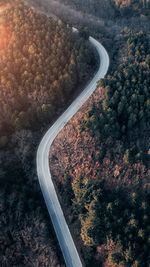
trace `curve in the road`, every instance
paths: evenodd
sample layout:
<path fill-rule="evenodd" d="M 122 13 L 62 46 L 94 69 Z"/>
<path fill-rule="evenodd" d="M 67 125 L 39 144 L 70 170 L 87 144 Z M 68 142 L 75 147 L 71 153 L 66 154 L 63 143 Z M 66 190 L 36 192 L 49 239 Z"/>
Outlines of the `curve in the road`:
<path fill-rule="evenodd" d="M 57 120 L 50 128 L 46 133 L 43 138 L 38 148 L 36 161 L 37 163 L 37 172 L 39 181 L 41 188 L 47 207 L 50 216 L 53 224 L 62 253 L 67 267 L 81 267 L 83 266 L 78 253 L 66 221 L 61 207 L 55 190 L 50 171 L 49 166 L 49 152 L 51 145 L 55 138 L 65 125 L 81 107 L 91 95 L 96 88 L 97 82 L 106 75 L 109 67 L 109 57 L 105 49 L 98 41 L 91 37 L 89 37 L 90 42 L 96 49 L 100 58 L 100 65 L 98 70 L 91 82 L 90 82 L 82 92 L 72 103 L 67 109 Z"/>

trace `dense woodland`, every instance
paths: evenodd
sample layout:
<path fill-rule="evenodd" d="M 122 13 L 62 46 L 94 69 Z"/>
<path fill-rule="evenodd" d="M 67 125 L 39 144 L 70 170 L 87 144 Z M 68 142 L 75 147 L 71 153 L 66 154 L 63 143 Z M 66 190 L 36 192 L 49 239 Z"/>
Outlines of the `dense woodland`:
<path fill-rule="evenodd" d="M 102 18 L 106 18 L 113 19 L 117 16 L 117 17 L 124 16 L 128 16 L 139 15 L 142 11 L 144 14 L 148 14 L 147 10 L 148 11 L 150 7 L 150 1 L 148 0 L 100 0 L 102 1 L 96 0 L 69 0 L 58 0 L 68 5 L 71 5 L 78 10 L 82 11 L 83 12 L 89 13 Z"/>
<path fill-rule="evenodd" d="M 150 259 L 149 251 L 150 249 L 149 230 L 150 212 L 149 208 L 150 198 L 150 185 L 149 181 L 150 175 L 150 123 L 150 79 L 149 75 L 150 71 L 150 45 L 148 37 L 144 32 L 135 32 L 125 29 L 123 33 L 125 45 L 123 61 L 114 71 L 98 84 L 97 92 L 83 109 L 64 130 L 56 140 L 51 154 L 51 167 L 53 170 L 53 175 L 64 200 L 71 205 L 71 224 L 80 229 L 80 239 L 84 245 L 82 252 L 87 266 L 132 267 L 149 267 Z"/>
<path fill-rule="evenodd" d="M 115 46 L 110 49 L 118 50 L 111 62 L 114 71 L 102 81 L 98 85 L 97 91 L 87 104 L 84 110 L 77 115 L 56 140 L 51 156 L 52 166 L 54 177 L 62 196 L 62 202 L 65 206 L 65 211 L 71 213 L 66 218 L 71 223 L 75 237 L 80 234 L 77 241 L 81 249 L 81 253 L 87 266 L 120 267 L 149 267 L 149 253 L 150 245 L 148 237 L 150 216 L 149 211 L 149 182 L 150 172 L 149 168 L 150 146 L 149 128 L 150 104 L 150 77 L 149 39 L 147 35 L 142 32 L 134 33 L 126 28 L 121 34 L 118 43 L 110 40 L 110 44 Z M 72 34 L 71 28 L 56 18 L 48 18 L 23 5 L 19 2 L 0 15 L 0 102 L 0 201 L 0 262 L 3 267 L 13 266 L 18 267 L 27 266 L 54 267 L 63 266 L 62 259 L 49 219 L 36 176 L 35 161 L 36 149 L 43 133 L 60 111 L 60 105 L 63 109 L 79 84 L 83 84 L 90 76 L 94 69 L 94 55 L 87 42 L 83 38 L 83 31 L 80 37 Z M 144 14 L 148 15 L 149 1 L 85 1 L 76 1 L 60 0 L 80 10 L 101 17 L 112 19 L 128 17 L 134 15 Z M 101 27 L 98 32 L 93 31 L 97 38 L 101 35 Z M 119 57 L 117 64 L 112 64 Z M 121 57 L 122 64 L 118 63 Z M 143 28 L 146 23 L 143 20 Z M 0 1 L 2 4 L 7 1 Z M 63 13 L 62 18 L 66 19 Z"/>
<path fill-rule="evenodd" d="M 72 28 L 55 18 L 48 18 L 44 15 L 38 13 L 32 8 L 30 8 L 21 1 L 12 2 L 14 4 L 0 14 L 0 125 L 0 218 L 0 264 L 2 267 L 43 266 L 61 266 L 61 257 L 58 261 L 59 250 L 59 246 L 56 253 L 56 247 L 54 235 L 45 206 L 37 179 L 35 162 L 36 154 L 36 150 L 44 131 L 65 107 L 73 96 L 95 70 L 95 58 L 94 53 L 87 40 L 83 39 L 80 34 L 72 34 Z"/>
<path fill-rule="evenodd" d="M 141 11 L 148 15 L 147 11 L 150 7 L 150 1 L 148 0 L 100 0 L 102 1 L 96 0 L 59 0 L 59 1 L 72 6 L 78 10 L 82 10 L 84 12 L 92 14 L 99 17 L 113 19 L 117 16 L 130 16 L 138 14 L 141 14 Z"/>
<path fill-rule="evenodd" d="M 110 17 L 114 17 L 115 15 L 115 10 L 117 13 L 117 9 L 115 9 L 115 5 L 109 0 L 104 0 L 100 1 L 96 0 L 90 0 L 86 1 L 82 0 L 70 0 L 72 1 L 66 0 L 59 0 L 62 2 L 66 4 L 71 5 L 78 10 L 95 15 L 96 16 L 104 17 L 105 18 Z"/>
<path fill-rule="evenodd" d="M 113 74 L 113 76 L 109 76 L 105 79 L 100 81 L 99 86 L 104 89 L 105 96 L 102 102 L 99 107 L 93 107 L 90 113 L 88 122 L 83 122 L 96 131 L 100 131 L 105 137 L 110 135 L 117 138 L 122 138 L 133 134 L 133 130 L 140 134 L 141 129 L 147 131 L 150 127 L 149 123 L 150 121 L 150 105 L 149 101 L 150 97 L 150 79 L 149 75 L 150 67 L 150 54 L 149 41 L 147 37 L 143 32 L 140 32 L 135 34 L 132 32 L 127 32 L 126 36 L 127 44 L 127 58 L 124 58 L 123 64 L 120 64 L 117 70 Z"/>
<path fill-rule="evenodd" d="M 77 37 L 73 36 L 71 28 L 67 27 L 60 21 L 52 19 L 48 19 L 43 15 L 40 16 L 31 9 L 25 8 L 18 4 L 17 8 L 13 8 L 5 11 L 1 17 L 0 34 L 1 34 L 0 51 L 1 60 L 0 67 L 1 78 L 0 85 L 0 97 L 1 101 L 0 114 L 0 132 L 6 134 L 10 133 L 17 129 L 25 128 L 28 129 L 32 126 L 32 131 L 37 126 L 47 119 L 50 122 L 59 107 L 63 105 L 68 97 L 72 94 L 78 82 L 83 82 L 86 76 L 92 62 L 92 53 L 89 57 L 88 48 L 88 43 Z"/>

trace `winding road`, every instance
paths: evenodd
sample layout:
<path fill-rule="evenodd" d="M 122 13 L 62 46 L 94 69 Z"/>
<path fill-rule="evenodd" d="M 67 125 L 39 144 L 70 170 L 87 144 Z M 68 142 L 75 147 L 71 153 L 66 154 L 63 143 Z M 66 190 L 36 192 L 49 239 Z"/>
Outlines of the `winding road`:
<path fill-rule="evenodd" d="M 72 103 L 67 109 L 57 120 L 50 128 L 46 133 L 43 138 L 38 148 L 36 161 L 37 165 L 37 172 L 39 181 L 46 205 L 53 224 L 62 253 L 67 267 L 82 267 L 83 265 L 80 258 L 67 224 L 61 207 L 55 190 L 50 171 L 49 164 L 49 151 L 53 141 L 58 134 L 63 128 L 67 123 L 75 114 L 92 94 L 96 88 L 97 82 L 106 75 L 109 67 L 109 57 L 105 49 L 98 41 L 91 37 L 89 39 L 90 42 L 96 49 L 100 58 L 100 65 L 98 71 L 90 82 L 85 88 L 82 92 Z"/>

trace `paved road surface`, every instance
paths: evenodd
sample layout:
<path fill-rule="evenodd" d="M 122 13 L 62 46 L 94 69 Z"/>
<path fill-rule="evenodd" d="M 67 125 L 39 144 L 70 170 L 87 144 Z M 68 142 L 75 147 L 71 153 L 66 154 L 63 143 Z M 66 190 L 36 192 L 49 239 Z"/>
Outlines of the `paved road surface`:
<path fill-rule="evenodd" d="M 47 207 L 50 216 L 53 224 L 62 253 L 67 267 L 81 267 L 83 266 L 81 262 L 80 258 L 73 240 L 67 224 L 62 210 L 53 184 L 49 167 L 49 152 L 51 145 L 53 141 L 60 131 L 64 126 L 73 116 L 80 108 L 90 96 L 96 88 L 97 81 L 104 77 L 108 71 L 109 63 L 109 57 L 104 47 L 97 41 L 91 37 L 89 39 L 92 44 L 97 50 L 98 54 L 100 58 L 100 65 L 98 70 L 91 82 L 86 87 L 82 92 L 73 102 L 67 109 L 57 120 L 50 128 L 46 133 L 43 138 L 38 148 L 36 162 L 37 160 L 37 172 L 39 181 L 41 188 Z"/>

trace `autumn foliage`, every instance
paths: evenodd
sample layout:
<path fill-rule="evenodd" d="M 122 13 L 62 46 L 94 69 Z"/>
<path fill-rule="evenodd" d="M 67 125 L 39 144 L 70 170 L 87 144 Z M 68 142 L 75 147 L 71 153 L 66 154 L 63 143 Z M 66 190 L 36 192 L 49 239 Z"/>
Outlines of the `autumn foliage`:
<path fill-rule="evenodd" d="M 41 192 L 36 173 L 35 159 L 37 147 L 42 137 L 43 132 L 60 112 L 68 103 L 70 99 L 77 90 L 89 77 L 94 61 L 93 51 L 89 45 L 88 41 L 72 33 L 72 29 L 61 21 L 55 18 L 49 18 L 44 15 L 25 5 L 20 1 L 13 1 L 12 7 L 4 11 L 0 15 L 0 127 L 0 226 L 0 267 L 20 266 L 33 267 L 33 266 L 48 267 L 64 266 L 61 254 L 57 245 L 55 237 Z"/>
<path fill-rule="evenodd" d="M 64 129 L 56 139 L 50 155 L 51 160 L 50 165 L 54 178 L 63 197 L 71 205 L 75 220 L 77 217 L 80 222 L 80 237 L 84 244 L 83 254 L 86 262 L 86 266 L 97 264 L 96 266 L 135 267 L 149 267 L 149 225 L 150 215 L 148 206 L 150 201 L 149 186 L 150 171 L 149 166 L 149 150 L 150 138 L 149 134 L 150 128 L 149 122 L 150 114 L 150 107 L 149 103 L 150 95 L 150 84 L 149 73 L 150 69 L 149 52 L 149 40 L 145 34 L 141 32 L 136 33 L 128 31 L 124 31 L 124 37 L 127 43 L 126 46 L 125 63 L 119 65 L 118 68 L 99 83 L 95 94 L 91 97 L 89 101 Z M 68 199 L 65 195 L 69 195 Z"/>

